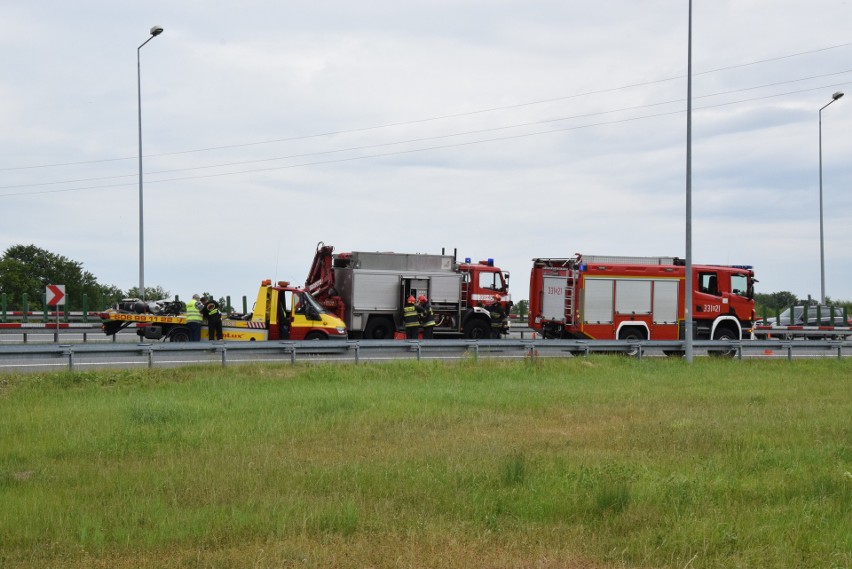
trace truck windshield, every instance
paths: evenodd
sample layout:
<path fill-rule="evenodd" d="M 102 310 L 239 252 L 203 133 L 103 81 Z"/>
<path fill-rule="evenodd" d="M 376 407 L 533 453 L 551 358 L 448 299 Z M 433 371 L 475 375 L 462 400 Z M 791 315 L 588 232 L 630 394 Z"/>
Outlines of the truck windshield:
<path fill-rule="evenodd" d="M 301 291 L 300 298 L 302 306 L 302 310 L 304 310 L 304 307 L 309 306 L 315 308 L 318 313 L 322 314 L 327 312 L 307 291 Z"/>
<path fill-rule="evenodd" d="M 497 272 L 488 272 L 484 271 L 479 273 L 479 286 L 483 289 L 493 290 L 499 292 L 507 292 L 506 283 L 508 280 L 508 273 L 506 273 L 506 279 L 504 282 L 503 273 Z"/>
<path fill-rule="evenodd" d="M 747 274 L 731 274 L 731 292 L 735 295 L 751 298 L 749 291 L 752 289 L 749 285 L 749 280 Z"/>

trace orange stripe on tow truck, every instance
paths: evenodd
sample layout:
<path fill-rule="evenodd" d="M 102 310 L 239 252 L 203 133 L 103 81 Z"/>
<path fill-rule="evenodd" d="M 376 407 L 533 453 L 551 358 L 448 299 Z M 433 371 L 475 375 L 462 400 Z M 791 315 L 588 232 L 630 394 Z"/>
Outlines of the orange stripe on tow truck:
<path fill-rule="evenodd" d="M 106 315 L 106 319 L 116 321 L 122 321 L 152 323 L 161 323 L 182 324 L 186 323 L 186 317 L 170 316 L 162 316 L 138 314 L 109 313 L 111 314 Z"/>

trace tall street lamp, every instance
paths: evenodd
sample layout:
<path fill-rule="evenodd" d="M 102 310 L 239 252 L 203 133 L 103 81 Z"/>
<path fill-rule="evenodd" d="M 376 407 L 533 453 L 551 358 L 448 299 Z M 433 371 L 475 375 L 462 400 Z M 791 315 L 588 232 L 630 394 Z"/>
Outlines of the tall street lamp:
<path fill-rule="evenodd" d="M 820 261 L 821 283 L 821 304 L 825 304 L 826 300 L 825 285 L 824 239 L 823 208 L 823 186 L 822 163 L 822 123 L 821 116 L 822 110 L 843 96 L 843 92 L 838 91 L 833 94 L 831 101 L 819 109 L 819 201 L 820 239 Z"/>
<path fill-rule="evenodd" d="M 138 97 L 138 129 L 139 153 L 138 157 L 139 169 L 138 175 L 139 185 L 139 293 L 142 300 L 145 300 L 144 273 L 144 246 L 143 213 L 143 177 L 142 154 L 142 125 L 141 102 L 141 69 L 140 56 L 141 48 L 149 42 L 149 41 L 163 32 L 163 28 L 159 26 L 155 26 L 150 29 L 150 37 L 137 48 L 137 75 Z"/>
<path fill-rule="evenodd" d="M 687 92 L 686 172 L 686 221 L 685 226 L 686 230 L 685 245 L 685 314 L 684 336 L 685 342 L 684 349 L 686 362 L 692 365 L 694 356 L 693 335 L 693 311 L 692 238 L 692 23 L 693 17 L 692 0 L 689 0 L 688 15 L 688 33 Z"/>

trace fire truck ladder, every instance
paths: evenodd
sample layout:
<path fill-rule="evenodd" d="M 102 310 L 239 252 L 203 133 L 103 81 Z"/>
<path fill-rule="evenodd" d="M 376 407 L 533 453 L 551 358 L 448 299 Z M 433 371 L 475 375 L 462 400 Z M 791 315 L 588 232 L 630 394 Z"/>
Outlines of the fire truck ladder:
<path fill-rule="evenodd" d="M 565 302 L 564 311 L 566 323 L 574 323 L 574 308 L 575 284 L 576 270 L 572 268 L 567 271 L 567 276 L 565 288 Z"/>

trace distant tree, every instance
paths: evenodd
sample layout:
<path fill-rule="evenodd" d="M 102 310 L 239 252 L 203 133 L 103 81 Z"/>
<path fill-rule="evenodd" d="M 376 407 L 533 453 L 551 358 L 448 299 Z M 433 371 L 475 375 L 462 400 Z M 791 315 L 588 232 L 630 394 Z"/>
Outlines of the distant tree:
<path fill-rule="evenodd" d="M 771 294 L 772 300 L 772 307 L 783 310 L 784 308 L 801 303 L 797 296 L 791 292 L 787 291 L 781 291 L 779 292 L 775 292 Z"/>
<path fill-rule="evenodd" d="M 814 305 L 819 303 L 818 299 L 814 299 L 809 296 L 805 299 L 801 299 L 791 292 L 785 291 L 770 293 L 755 293 L 756 312 L 759 318 L 765 314 L 772 316 L 783 311 L 791 306 L 798 305 Z M 836 300 L 826 295 L 825 305 L 846 308 L 849 313 L 852 314 L 852 301 L 844 300 Z"/>
<path fill-rule="evenodd" d="M 14 309 L 21 309 L 24 293 L 28 298 L 28 305 L 31 310 L 43 309 L 45 289 L 48 284 L 64 285 L 66 293 L 66 309 L 71 310 L 81 310 L 83 303 L 83 295 L 87 296 L 90 309 L 97 308 L 110 288 L 99 284 L 94 276 L 90 272 L 83 270 L 82 264 L 32 245 L 15 245 L 7 249 L 0 260 L 0 292 L 7 293 L 8 307 Z"/>
<path fill-rule="evenodd" d="M 511 314 L 516 316 L 521 319 L 524 319 L 528 313 L 529 307 L 529 300 L 521 300 L 512 306 L 511 310 Z"/>
<path fill-rule="evenodd" d="M 120 300 L 127 297 L 126 296 L 123 291 L 119 288 L 113 285 L 101 285 L 101 293 L 100 298 L 93 303 L 89 302 L 89 309 L 103 309 L 115 304 Z"/>
<path fill-rule="evenodd" d="M 836 300 L 833 299 L 826 294 L 825 304 L 829 306 L 837 306 L 845 308 L 852 314 L 852 301 Z"/>
<path fill-rule="evenodd" d="M 205 292 L 201 295 L 216 300 L 219 305 L 221 312 L 226 315 L 234 311 L 234 308 L 230 305 L 225 297 L 221 297 L 217 300 L 213 294 L 208 292 Z"/>
<path fill-rule="evenodd" d="M 150 301 L 166 299 L 172 297 L 171 292 L 158 285 L 153 287 L 145 286 L 145 297 L 146 301 Z M 124 298 L 140 298 L 139 287 L 138 286 L 128 289 Z"/>
<path fill-rule="evenodd" d="M 774 314 L 777 311 L 781 311 L 790 306 L 802 303 L 795 294 L 787 291 L 782 291 L 771 293 L 755 293 L 756 311 L 761 315 L 764 310 Z"/>

